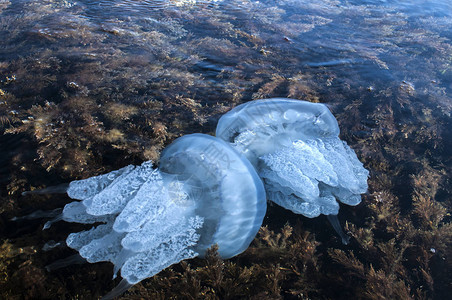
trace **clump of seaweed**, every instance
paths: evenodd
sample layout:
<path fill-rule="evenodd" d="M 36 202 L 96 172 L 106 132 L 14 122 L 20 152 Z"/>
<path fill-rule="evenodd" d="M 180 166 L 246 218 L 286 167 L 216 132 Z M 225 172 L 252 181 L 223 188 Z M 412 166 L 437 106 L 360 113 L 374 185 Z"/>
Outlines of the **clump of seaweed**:
<path fill-rule="evenodd" d="M 358 226 L 351 222 L 347 222 L 347 229 L 353 237 L 356 249 L 347 250 L 337 249 L 329 249 L 328 253 L 335 263 L 341 266 L 338 272 L 346 272 L 348 280 L 340 280 L 354 295 L 365 295 L 365 298 L 374 299 L 390 298 L 395 299 L 427 299 L 444 297 L 451 285 L 443 283 L 451 279 L 445 275 L 450 268 L 448 261 L 450 257 L 452 237 L 452 225 L 448 216 L 451 206 L 451 199 L 445 194 L 450 180 L 450 171 L 441 164 L 437 165 L 438 153 L 430 150 L 441 148 L 442 134 L 438 127 L 438 121 L 425 122 L 425 109 L 414 110 L 403 100 L 406 96 L 406 91 L 402 91 L 394 102 L 388 101 L 376 107 L 370 117 L 375 125 L 371 135 L 364 139 L 359 138 L 357 146 L 373 172 L 369 182 L 369 193 L 366 197 L 362 208 L 366 217 Z M 423 123 L 421 128 L 409 123 L 401 124 L 397 121 L 399 114 L 413 113 L 413 119 Z M 345 111 L 353 110 L 355 114 L 365 104 L 356 102 Z M 404 144 L 408 136 L 412 144 L 407 148 Z M 410 196 L 395 193 L 396 190 L 402 190 Z M 441 114 L 439 109 L 427 108 L 437 113 Z M 429 139 L 422 138 L 428 134 Z M 426 104 L 419 104 L 422 108 Z"/>
<path fill-rule="evenodd" d="M 418 299 L 431 298 L 435 293 L 435 280 L 443 281 L 444 272 L 438 270 L 438 262 L 447 259 L 450 252 L 450 247 L 452 240 L 452 224 L 445 219 L 446 209 L 443 205 L 434 200 L 439 186 L 442 172 L 429 167 L 412 176 L 414 188 L 412 198 L 413 207 L 405 214 L 400 211 L 397 204 L 398 199 L 388 190 L 380 190 L 381 182 L 371 183 L 370 187 L 376 190 L 368 197 L 367 208 L 371 214 L 363 227 L 358 227 L 350 223 L 347 224 L 347 229 L 355 239 L 358 249 L 345 251 L 340 249 L 330 249 L 329 254 L 334 261 L 342 266 L 348 276 L 342 281 L 348 288 L 357 289 L 356 294 L 365 294 L 368 299 L 381 299 L 385 298 L 400 299 L 410 299 L 414 297 Z M 418 266 L 413 269 L 406 269 L 410 266 Z M 430 177 L 436 181 L 424 180 Z"/>
<path fill-rule="evenodd" d="M 3 240 L 0 246 L 0 285 L 2 298 L 9 299 L 16 297 L 17 289 L 19 287 L 14 285 L 20 282 L 20 287 L 24 292 L 23 294 L 25 298 L 29 298 L 42 296 L 46 294 L 46 288 L 42 282 L 45 277 L 45 272 L 34 264 L 34 256 L 37 251 L 33 246 L 29 246 L 21 248 L 17 248 L 7 240 Z"/>

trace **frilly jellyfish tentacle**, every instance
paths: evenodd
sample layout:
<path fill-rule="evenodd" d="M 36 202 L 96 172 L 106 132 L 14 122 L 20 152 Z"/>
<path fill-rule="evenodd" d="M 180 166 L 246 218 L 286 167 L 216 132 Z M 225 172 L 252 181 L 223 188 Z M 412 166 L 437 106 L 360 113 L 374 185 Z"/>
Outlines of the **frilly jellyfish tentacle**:
<path fill-rule="evenodd" d="M 163 151 L 159 169 L 154 169 L 151 162 L 146 162 L 139 166 L 128 166 L 116 171 L 82 180 L 71 182 L 66 190 L 70 197 L 77 200 L 66 205 L 60 217 L 64 221 L 88 224 L 103 223 L 89 230 L 70 234 L 66 241 L 68 246 L 78 251 L 81 256 L 89 262 L 111 261 L 115 266 L 115 274 L 120 270 L 123 281 L 104 298 L 110 299 L 122 293 L 132 285 L 159 272 L 169 266 L 182 260 L 204 255 L 207 249 L 216 243 L 219 247 L 218 252 L 224 258 L 232 257 L 246 250 L 261 226 L 266 209 L 266 198 L 263 184 L 250 162 L 227 143 L 217 138 L 201 134 L 194 134 L 179 138 Z M 55 266 L 70 264 L 73 260 L 58 262 Z"/>
<path fill-rule="evenodd" d="M 366 193 L 368 172 L 363 166 L 352 149 L 344 142 L 339 139 L 339 127 L 337 121 L 325 105 L 292 99 L 276 98 L 272 99 L 256 100 L 238 106 L 221 117 L 217 125 L 216 136 L 232 144 L 234 148 L 246 155 L 264 181 L 266 192 L 270 200 L 294 212 L 311 218 L 323 214 L 328 216 L 335 229 L 341 236 L 345 244 L 346 238 L 339 226 L 338 219 L 331 216 L 338 214 L 339 206 L 336 199 L 347 205 L 358 205 L 361 200 L 360 193 Z"/>

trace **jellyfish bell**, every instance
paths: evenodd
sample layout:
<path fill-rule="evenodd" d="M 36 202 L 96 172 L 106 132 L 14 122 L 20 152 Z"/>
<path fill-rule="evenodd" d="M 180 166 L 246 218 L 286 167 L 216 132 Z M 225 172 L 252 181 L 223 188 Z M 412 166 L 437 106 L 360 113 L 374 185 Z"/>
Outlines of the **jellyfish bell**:
<path fill-rule="evenodd" d="M 202 216 L 204 220 L 203 232 L 194 250 L 203 256 L 208 248 L 214 244 L 218 244 L 218 251 L 222 258 L 230 258 L 246 250 L 261 226 L 266 210 L 266 198 L 265 191 L 262 181 L 248 160 L 226 143 L 218 138 L 202 134 L 192 134 L 180 138 L 170 145 L 163 151 L 160 161 L 160 170 L 167 174 L 174 174 L 188 185 L 196 195 L 196 201 L 195 214 Z"/>
<path fill-rule="evenodd" d="M 227 142 L 234 144 L 235 148 L 241 151 L 255 166 L 260 156 L 271 153 L 284 146 L 288 145 L 293 141 L 310 139 L 320 137 L 337 137 L 339 134 L 339 129 L 337 121 L 325 105 L 318 103 L 312 103 L 300 100 L 281 98 L 272 98 L 252 101 L 245 103 L 234 108 L 222 116 L 217 125 L 216 132 L 216 136 Z"/>
<path fill-rule="evenodd" d="M 363 166 L 352 149 L 343 141 L 339 140 L 339 127 L 337 121 L 327 107 L 323 104 L 284 98 L 275 98 L 251 101 L 238 106 L 222 116 L 217 125 L 216 136 L 232 144 L 234 148 L 243 153 L 250 161 L 263 179 L 268 198 L 287 209 L 310 218 L 316 217 L 322 214 L 326 215 L 335 229 L 341 237 L 344 244 L 348 243 L 348 237 L 342 232 L 337 219 L 339 205 L 336 200 L 349 205 L 358 205 L 361 200 L 360 194 L 366 193 L 368 172 Z"/>
<path fill-rule="evenodd" d="M 71 182 L 65 190 L 71 198 L 79 200 L 67 204 L 59 218 L 65 221 L 90 224 L 101 224 L 89 230 L 70 234 L 66 241 L 68 246 L 78 251 L 81 256 L 89 262 L 111 261 L 115 267 L 115 273 L 120 270 L 123 281 L 104 298 L 109 299 L 119 295 L 133 285 L 180 261 L 198 256 L 203 257 L 210 246 L 217 244 L 219 254 L 224 258 L 230 258 L 246 250 L 261 226 L 266 210 L 265 191 L 261 180 L 250 163 L 227 143 L 217 138 L 202 134 L 192 134 L 177 139 L 162 152 L 160 168 L 154 169 L 151 162 L 146 162 L 139 166 L 128 166 L 106 174 Z M 69 264 L 75 260 L 70 257 Z"/>

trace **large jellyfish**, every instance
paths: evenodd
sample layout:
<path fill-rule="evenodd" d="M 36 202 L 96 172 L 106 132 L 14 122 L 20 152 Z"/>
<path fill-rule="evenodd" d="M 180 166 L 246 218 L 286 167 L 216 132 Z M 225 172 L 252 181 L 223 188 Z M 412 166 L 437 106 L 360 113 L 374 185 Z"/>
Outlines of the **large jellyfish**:
<path fill-rule="evenodd" d="M 343 141 L 339 139 L 339 129 L 337 121 L 325 105 L 299 100 L 280 98 L 250 101 L 236 107 L 221 117 L 217 125 L 216 136 L 232 144 L 234 148 L 243 153 L 255 167 L 258 173 L 263 178 L 268 199 L 287 209 L 310 218 L 316 217 L 322 214 L 326 215 L 342 239 L 343 243 L 347 244 L 349 238 L 341 230 L 337 217 L 339 205 L 336 199 L 345 204 L 356 205 L 361 201 L 361 194 L 367 191 L 368 172 L 363 166 L 352 149 Z"/>
<path fill-rule="evenodd" d="M 182 260 L 198 256 L 202 257 L 210 246 L 217 244 L 219 254 L 224 258 L 230 258 L 246 250 L 261 226 L 266 210 L 265 191 L 261 180 L 248 160 L 221 139 L 201 134 L 192 134 L 177 139 L 163 151 L 159 169 L 154 169 L 151 162 L 146 162 L 139 166 L 128 166 L 106 174 L 72 182 L 68 185 L 39 191 L 35 193 L 66 192 L 72 198 L 77 200 L 66 205 L 61 215 L 54 219 L 87 224 L 102 223 L 90 230 L 70 234 L 66 241 L 68 246 L 78 251 L 81 256 L 89 262 L 111 261 L 115 267 L 115 273 L 120 270 L 123 279 L 119 285 L 104 298 L 109 299 L 122 293 L 132 285 L 159 272 L 169 266 Z"/>

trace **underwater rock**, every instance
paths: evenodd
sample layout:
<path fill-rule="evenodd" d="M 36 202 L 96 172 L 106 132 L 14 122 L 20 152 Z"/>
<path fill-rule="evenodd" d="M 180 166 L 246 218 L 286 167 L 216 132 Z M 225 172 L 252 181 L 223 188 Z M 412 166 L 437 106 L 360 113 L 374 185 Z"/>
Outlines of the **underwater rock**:
<path fill-rule="evenodd" d="M 264 181 L 265 188 L 269 199 L 287 209 L 310 218 L 316 217 L 323 214 L 328 216 L 336 230 L 340 230 L 334 216 L 338 214 L 339 206 L 336 199 L 347 205 L 358 205 L 361 201 L 361 194 L 367 192 L 367 184 L 368 172 L 363 166 L 352 149 L 343 141 L 339 139 L 339 127 L 335 118 L 324 104 L 314 103 L 299 100 L 280 98 L 256 100 L 238 106 L 221 117 L 217 125 L 216 136 L 230 143 L 248 158 Z M 339 232 L 344 242 L 348 239 L 343 233 Z"/>
<path fill-rule="evenodd" d="M 104 223 L 87 231 L 70 234 L 66 241 L 68 246 L 78 251 L 80 255 L 90 263 L 109 261 L 115 265 L 115 273 L 120 270 L 123 280 L 106 298 L 117 296 L 134 284 L 157 273 L 175 263 L 198 256 L 203 257 L 209 247 L 216 244 L 221 258 L 230 258 L 246 250 L 261 226 L 266 210 L 266 200 L 263 184 L 251 164 L 228 144 L 218 138 L 201 134 L 192 134 L 177 139 L 163 151 L 159 169 L 154 169 L 150 161 L 144 163 L 140 166 L 128 166 L 106 174 L 71 182 L 65 190 L 70 197 L 82 201 L 74 201 L 65 206 L 62 214 L 55 219 L 86 224 Z M 59 186 L 54 192 L 61 192 L 63 187 Z M 50 187 L 45 192 L 53 192 Z"/>

